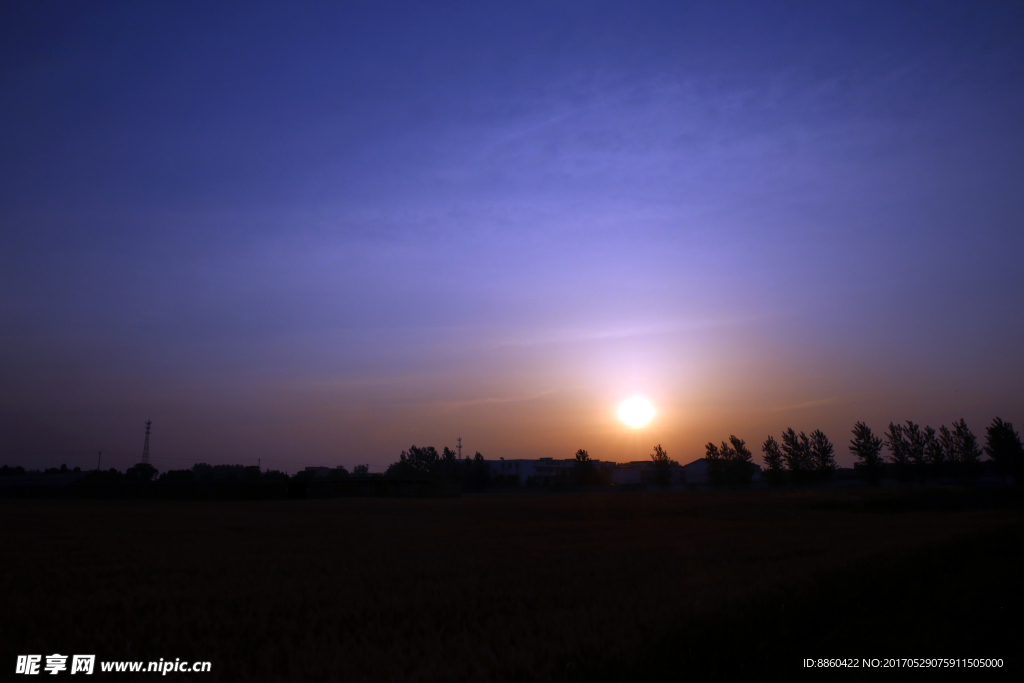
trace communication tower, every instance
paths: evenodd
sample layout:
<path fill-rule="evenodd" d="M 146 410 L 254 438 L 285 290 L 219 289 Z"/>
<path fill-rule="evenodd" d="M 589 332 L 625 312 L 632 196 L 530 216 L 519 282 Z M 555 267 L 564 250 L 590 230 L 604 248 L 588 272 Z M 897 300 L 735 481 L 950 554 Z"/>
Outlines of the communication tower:
<path fill-rule="evenodd" d="M 457 456 L 460 461 L 462 458 L 462 437 L 460 436 L 458 437 L 457 438 L 457 451 L 458 455 Z"/>

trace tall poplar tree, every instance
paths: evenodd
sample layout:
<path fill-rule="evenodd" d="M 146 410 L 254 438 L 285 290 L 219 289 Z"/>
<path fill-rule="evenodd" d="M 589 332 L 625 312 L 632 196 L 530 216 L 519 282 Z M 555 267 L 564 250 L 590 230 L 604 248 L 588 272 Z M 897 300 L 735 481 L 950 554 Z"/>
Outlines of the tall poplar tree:
<path fill-rule="evenodd" d="M 810 436 L 810 446 L 811 462 L 818 478 L 823 480 L 831 478 L 837 467 L 834 455 L 834 446 L 825 434 L 820 430 L 814 430 Z"/>
<path fill-rule="evenodd" d="M 809 439 L 804 432 L 796 433 L 791 427 L 782 433 L 782 442 L 781 446 L 784 460 L 792 478 L 796 482 L 801 483 L 807 480 L 812 469 Z"/>
<path fill-rule="evenodd" d="M 764 476 L 766 481 L 773 486 L 778 486 L 783 482 L 785 474 L 785 465 L 783 453 L 777 441 L 770 435 L 762 445 L 763 460 L 765 464 L 764 469 Z"/>
<path fill-rule="evenodd" d="M 986 442 L 985 451 L 994 462 L 999 473 L 1015 477 L 1017 483 L 1021 482 L 1024 474 L 1024 447 L 1018 434 L 1013 428 L 1012 423 L 1004 422 L 997 416 L 986 430 Z"/>
<path fill-rule="evenodd" d="M 858 421 L 852 431 L 854 437 L 850 442 L 849 450 L 857 460 L 856 464 L 858 470 L 870 484 L 877 484 L 881 478 L 883 467 L 883 460 L 881 454 L 883 443 L 882 439 L 874 435 L 870 427 L 863 422 Z"/>

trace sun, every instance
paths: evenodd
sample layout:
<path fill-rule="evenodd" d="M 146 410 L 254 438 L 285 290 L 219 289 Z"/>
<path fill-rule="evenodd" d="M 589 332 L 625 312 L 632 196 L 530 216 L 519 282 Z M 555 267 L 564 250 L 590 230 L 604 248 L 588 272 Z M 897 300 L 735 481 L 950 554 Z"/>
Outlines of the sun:
<path fill-rule="evenodd" d="M 655 413 L 653 406 L 645 399 L 640 397 L 631 397 L 621 403 L 618 410 L 618 415 L 621 420 L 631 427 L 638 428 L 643 426 L 649 422 L 653 417 Z"/>

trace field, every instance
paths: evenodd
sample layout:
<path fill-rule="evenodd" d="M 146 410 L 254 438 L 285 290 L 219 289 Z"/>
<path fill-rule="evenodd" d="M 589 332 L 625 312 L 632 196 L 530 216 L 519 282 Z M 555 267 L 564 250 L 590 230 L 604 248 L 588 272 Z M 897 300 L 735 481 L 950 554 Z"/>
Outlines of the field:
<path fill-rule="evenodd" d="M 1002 657 L 1003 670 L 982 672 L 998 678 L 1020 675 L 1019 629 L 1003 622 L 1020 623 L 1020 565 L 1024 555 L 1024 516 L 1015 504 L 991 504 L 956 489 L 905 495 L 862 491 L 851 493 L 765 491 L 555 495 L 497 494 L 445 499 L 355 499 L 240 502 L 0 500 L 0 583 L 4 600 L 0 628 L 5 668 L 21 653 L 95 653 L 99 660 L 211 660 L 212 674 L 171 674 L 167 678 L 219 681 L 647 680 L 760 678 L 769 673 L 799 677 L 804 657 Z M 115 680 L 151 679 L 153 675 L 100 674 Z M 845 672 L 859 680 L 877 680 L 871 671 Z M 959 671 L 962 680 L 975 680 L 980 672 Z"/>

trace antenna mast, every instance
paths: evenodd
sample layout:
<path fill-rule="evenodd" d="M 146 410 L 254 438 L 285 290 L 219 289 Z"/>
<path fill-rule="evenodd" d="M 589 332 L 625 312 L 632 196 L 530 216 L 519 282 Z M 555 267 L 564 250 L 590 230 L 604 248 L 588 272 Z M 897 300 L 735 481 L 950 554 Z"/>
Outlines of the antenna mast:
<path fill-rule="evenodd" d="M 457 438 L 457 445 L 458 459 L 461 460 L 462 458 L 462 437 L 460 436 L 458 437 Z"/>
<path fill-rule="evenodd" d="M 145 424 L 146 426 L 144 447 L 142 457 L 141 463 L 149 463 L 149 441 L 151 425 L 151 420 L 147 420 Z"/>

